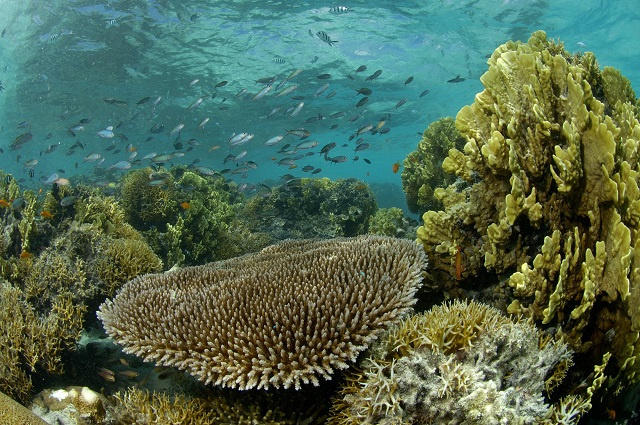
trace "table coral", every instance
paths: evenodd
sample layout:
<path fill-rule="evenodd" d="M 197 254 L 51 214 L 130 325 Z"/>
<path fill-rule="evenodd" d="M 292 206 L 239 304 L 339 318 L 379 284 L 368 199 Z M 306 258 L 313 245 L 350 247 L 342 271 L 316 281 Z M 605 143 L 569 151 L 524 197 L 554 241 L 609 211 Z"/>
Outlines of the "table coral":
<path fill-rule="evenodd" d="M 465 255 L 463 279 L 481 275 L 485 281 L 506 275 L 508 284 L 498 290 L 510 312 L 527 314 L 540 324 L 551 327 L 592 365 L 611 349 L 610 374 L 631 382 L 639 380 L 640 363 L 634 360 L 640 352 L 640 193 L 638 186 L 640 131 L 637 104 L 628 80 L 611 67 L 600 70 L 593 54 L 570 55 L 561 44 L 549 41 L 543 31 L 533 33 L 528 43 L 508 42 L 497 48 L 488 60 L 489 70 L 480 78 L 485 90 L 476 95 L 474 103 L 461 109 L 456 118 L 456 127 L 466 140 L 464 152 L 452 149 L 442 167 L 462 180 L 438 192 L 445 206 L 444 211 L 426 213 L 418 234 L 435 268 L 451 273 L 453 246 L 463 247 Z"/>

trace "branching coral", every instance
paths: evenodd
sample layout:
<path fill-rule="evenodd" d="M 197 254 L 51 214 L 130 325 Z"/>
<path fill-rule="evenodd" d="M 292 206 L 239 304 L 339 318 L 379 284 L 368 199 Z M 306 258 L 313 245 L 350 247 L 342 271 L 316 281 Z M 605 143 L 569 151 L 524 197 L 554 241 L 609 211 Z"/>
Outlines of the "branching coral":
<path fill-rule="evenodd" d="M 334 415 L 329 424 L 394 423 L 466 423 L 485 424 L 506 423 L 535 424 L 548 414 L 549 407 L 543 396 L 546 382 L 554 376 L 556 370 L 571 363 L 571 355 L 565 344 L 549 342 L 532 324 L 505 318 L 498 310 L 482 304 L 462 301 L 437 306 L 425 313 L 413 316 L 392 329 L 371 348 L 369 357 L 359 365 L 362 371 L 352 373 L 342 390 L 342 396 L 334 404 Z"/>
<path fill-rule="evenodd" d="M 85 310 L 85 306 L 74 304 L 70 296 L 62 295 L 53 300 L 52 304 L 46 312 L 39 314 L 27 302 L 21 290 L 0 279 L 0 321 L 3 331 L 0 335 L 0 390 L 24 401 L 27 400 L 32 387 L 31 375 L 40 371 L 46 371 L 50 373 L 62 373 L 61 355 L 63 350 L 73 348 L 82 330 L 82 318 Z"/>
<path fill-rule="evenodd" d="M 636 382 L 640 365 L 634 358 L 640 351 L 640 243 L 640 191 L 638 187 L 640 124 L 637 119 L 638 112 L 628 80 L 610 67 L 600 71 L 593 55 L 571 56 L 560 45 L 549 41 L 543 32 L 535 32 L 528 43 L 509 42 L 497 48 L 489 60 L 489 69 L 481 78 L 484 88 L 472 105 L 463 107 L 456 116 L 456 127 L 467 141 L 463 152 L 453 149 L 443 163 L 444 169 L 466 181 L 438 192 L 446 210 L 426 213 L 418 234 L 435 268 L 450 273 L 456 246 L 464 251 L 462 277 L 507 275 L 509 287 L 496 289 L 512 313 L 525 313 L 539 323 L 554 327 L 576 351 L 590 359 L 585 366 L 596 364 L 610 346 L 620 377 Z"/>

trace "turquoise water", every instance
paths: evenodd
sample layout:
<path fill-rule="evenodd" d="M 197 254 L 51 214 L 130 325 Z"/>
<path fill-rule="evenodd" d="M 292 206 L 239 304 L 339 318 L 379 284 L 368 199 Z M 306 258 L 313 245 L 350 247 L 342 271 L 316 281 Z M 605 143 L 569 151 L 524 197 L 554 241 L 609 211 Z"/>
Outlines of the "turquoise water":
<path fill-rule="evenodd" d="M 544 29 L 549 37 L 561 39 L 569 51 L 593 51 L 601 64 L 616 67 L 637 87 L 640 76 L 640 57 L 636 54 L 639 13 L 635 2 L 498 0 L 494 1 L 317 2 L 247 1 L 146 1 L 0 1 L 0 80 L 4 89 L 0 94 L 0 166 L 30 187 L 39 187 L 53 172 L 74 182 L 81 174 L 100 184 L 118 179 L 127 160 L 133 170 L 153 163 L 144 156 L 173 154 L 166 164 L 195 164 L 218 170 L 236 170 L 225 175 L 239 182 L 276 184 L 281 175 L 310 176 L 303 168 L 321 169 L 314 177 L 357 177 L 377 187 L 380 207 L 403 204 L 399 174 L 392 173 L 392 165 L 414 150 L 426 125 L 443 116 L 453 116 L 482 89 L 479 78 L 486 70 L 486 56 L 508 39 L 526 41 L 534 30 Z M 312 132 L 306 140 L 289 135 L 272 147 L 263 144 L 271 138 L 300 127 Z M 383 119 L 386 134 L 368 132 L 349 140 L 363 125 L 377 126 Z M 246 132 L 255 136 L 241 146 L 228 146 L 231 135 Z M 345 162 L 326 161 L 319 153 L 321 146 L 336 142 L 328 158 L 347 157 Z M 34 138 L 13 152 L 10 147 L 15 139 L 29 130 Z M 267 84 L 255 80 L 275 77 L 270 91 L 263 98 L 251 100 Z M 355 107 L 362 97 L 355 90 L 365 87 L 372 91 L 365 106 Z M 285 153 L 304 141 L 317 141 L 318 147 Z M 114 138 L 100 138 L 97 133 L 113 125 Z M 356 140 L 362 137 L 369 148 L 355 152 Z M 278 97 L 276 93 L 295 84 L 298 90 Z M 242 160 L 223 162 L 228 155 L 236 156 L 247 150 Z M 99 154 L 105 161 L 84 161 L 89 154 Z M 284 112 L 304 102 L 296 116 Z M 326 43 L 317 35 L 322 31 L 335 43 Z M 383 71 L 379 77 L 365 82 L 377 69 Z M 156 124 L 165 127 L 155 134 L 148 131 Z M 85 128 L 71 134 L 68 129 L 80 124 Z M 181 132 L 168 135 L 179 124 L 185 125 Z M 447 82 L 458 76 L 466 80 L 457 83 Z M 203 131 L 197 125 L 209 117 Z M 198 107 L 188 107 L 203 96 Z M 280 110 L 267 119 L 267 115 L 279 106 Z M 243 161 L 252 161 L 245 173 Z M 37 158 L 35 167 L 24 164 Z M 285 81 L 297 69 L 299 74 Z M 327 83 L 327 90 L 315 95 Z M 295 159 L 277 165 L 284 158 Z M 338 5 L 349 9 L 334 11 Z M 366 71 L 355 73 L 364 64 Z"/>

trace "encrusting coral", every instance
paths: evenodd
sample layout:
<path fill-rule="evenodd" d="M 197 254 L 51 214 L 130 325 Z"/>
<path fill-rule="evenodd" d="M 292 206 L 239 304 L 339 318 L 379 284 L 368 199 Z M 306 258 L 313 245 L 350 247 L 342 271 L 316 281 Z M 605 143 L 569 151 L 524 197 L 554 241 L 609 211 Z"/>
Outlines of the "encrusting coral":
<path fill-rule="evenodd" d="M 47 425 L 47 423 L 34 414 L 29 410 L 12 399 L 2 392 L 0 390 L 0 422 L 4 425 Z"/>
<path fill-rule="evenodd" d="M 456 126 L 467 142 L 462 152 L 453 148 L 443 163 L 444 170 L 462 179 L 445 189 L 438 188 L 434 194 L 444 204 L 444 211 L 427 211 L 418 233 L 436 273 L 440 270 L 451 275 L 454 268 L 461 285 L 450 279 L 458 289 L 465 287 L 465 279 L 480 275 L 484 280 L 498 281 L 497 276 L 511 276 L 494 292 L 511 313 L 527 315 L 540 324 L 550 327 L 587 361 L 580 363 L 589 369 L 609 350 L 612 354 L 609 376 L 633 382 L 639 380 L 640 330 L 640 191 L 638 186 L 640 130 L 635 96 L 627 79 L 611 67 L 600 71 L 593 54 L 571 55 L 540 31 L 533 34 L 528 43 L 509 42 L 497 48 L 488 61 L 489 69 L 481 78 L 484 88 L 472 105 L 463 107 L 456 116 Z"/>
<path fill-rule="evenodd" d="M 319 384 L 319 378 L 329 379 L 334 370 L 346 368 L 384 328 L 398 320 L 411 309 L 426 266 L 426 258 L 420 246 L 411 241 L 378 236 L 362 236 L 354 238 L 287 241 L 268 247 L 257 253 L 202 266 L 188 267 L 172 272 L 139 277 L 126 284 L 114 298 L 101 305 L 98 314 L 108 334 L 128 352 L 161 365 L 177 367 L 208 383 L 239 389 L 293 387 L 308 383 Z"/>
<path fill-rule="evenodd" d="M 333 409 L 335 414 L 329 421 L 331 425 L 422 423 L 458 423 L 491 424 L 503 423 L 536 424 L 556 409 L 548 405 L 543 394 L 550 381 L 562 378 L 571 363 L 571 354 L 565 343 L 551 341 L 530 323 L 510 319 L 502 315 L 497 309 L 471 301 L 456 301 L 437 306 L 422 314 L 414 315 L 391 329 L 371 347 L 369 356 L 358 365 L 360 371 L 351 373 L 342 389 L 341 396 L 335 400 Z"/>
<path fill-rule="evenodd" d="M 450 117 L 444 117 L 430 124 L 423 134 L 422 138 L 418 144 L 416 151 L 409 153 L 403 162 L 403 170 L 401 174 L 403 189 L 405 193 L 408 207 L 413 213 L 424 213 L 424 211 L 434 209 L 442 205 L 434 195 L 434 190 L 438 187 L 447 186 L 455 181 L 455 176 L 445 173 L 441 166 L 442 161 L 446 158 L 449 150 L 454 148 L 463 149 L 465 140 L 455 127 L 454 119 Z"/>

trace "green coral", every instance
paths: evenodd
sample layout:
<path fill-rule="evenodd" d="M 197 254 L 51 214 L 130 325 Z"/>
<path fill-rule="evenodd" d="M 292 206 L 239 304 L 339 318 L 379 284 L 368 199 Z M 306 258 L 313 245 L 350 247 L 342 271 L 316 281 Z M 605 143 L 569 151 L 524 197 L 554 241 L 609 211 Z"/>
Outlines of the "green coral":
<path fill-rule="evenodd" d="M 293 180 L 272 190 L 268 196 L 256 196 L 249 200 L 243 212 L 243 216 L 252 223 L 250 228 L 270 234 L 273 241 L 289 238 L 329 237 L 342 236 L 356 236 L 367 232 L 370 218 L 377 211 L 377 203 L 374 195 L 368 185 L 354 178 L 333 181 L 327 178 L 318 179 L 304 178 Z"/>
<path fill-rule="evenodd" d="M 408 218 L 405 217 L 401 208 L 391 207 L 393 208 L 379 208 L 369 221 L 368 232 L 370 234 L 397 237 L 413 237 L 413 231 L 415 231 L 415 227 Z"/>
<path fill-rule="evenodd" d="M 472 105 L 463 107 L 456 116 L 456 127 L 466 140 L 463 152 L 453 149 L 442 165 L 446 171 L 459 177 L 462 181 L 435 191 L 445 210 L 427 212 L 417 233 L 429 256 L 434 275 L 441 279 L 449 274 L 448 285 L 460 292 L 473 275 L 483 279 L 474 281 L 474 289 L 493 295 L 510 313 L 525 314 L 541 325 L 546 325 L 588 361 L 581 362 L 584 374 L 610 350 L 612 354 L 609 376 L 629 383 L 639 380 L 640 362 L 634 361 L 640 353 L 640 192 L 638 185 L 640 126 L 635 98 L 627 79 L 609 67 L 600 72 L 594 55 L 573 56 L 564 51 L 563 46 L 548 40 L 543 32 L 535 32 L 527 43 L 509 42 L 497 48 L 489 60 L 489 69 L 481 78 L 484 88 Z M 462 272 L 460 286 L 453 278 L 453 270 Z M 500 284 L 492 289 L 485 286 L 500 280 Z"/>
<path fill-rule="evenodd" d="M 174 222 L 179 212 L 178 195 L 171 175 L 167 173 L 165 183 L 161 185 L 150 185 L 150 175 L 154 172 L 150 167 L 132 171 L 123 176 L 121 188 L 121 203 L 125 213 L 126 221 L 139 230 L 148 230 L 156 227 L 164 230 L 167 223 Z"/>
<path fill-rule="evenodd" d="M 410 210 L 416 214 L 442 206 L 434 194 L 434 188 L 449 185 L 455 181 L 455 177 L 444 172 L 441 165 L 449 150 L 455 148 L 460 149 L 464 146 L 465 140 L 455 127 L 454 118 L 446 117 L 431 123 L 424 132 L 416 150 L 408 154 L 403 162 L 402 181 L 403 189 L 406 195 L 407 203 Z"/>

